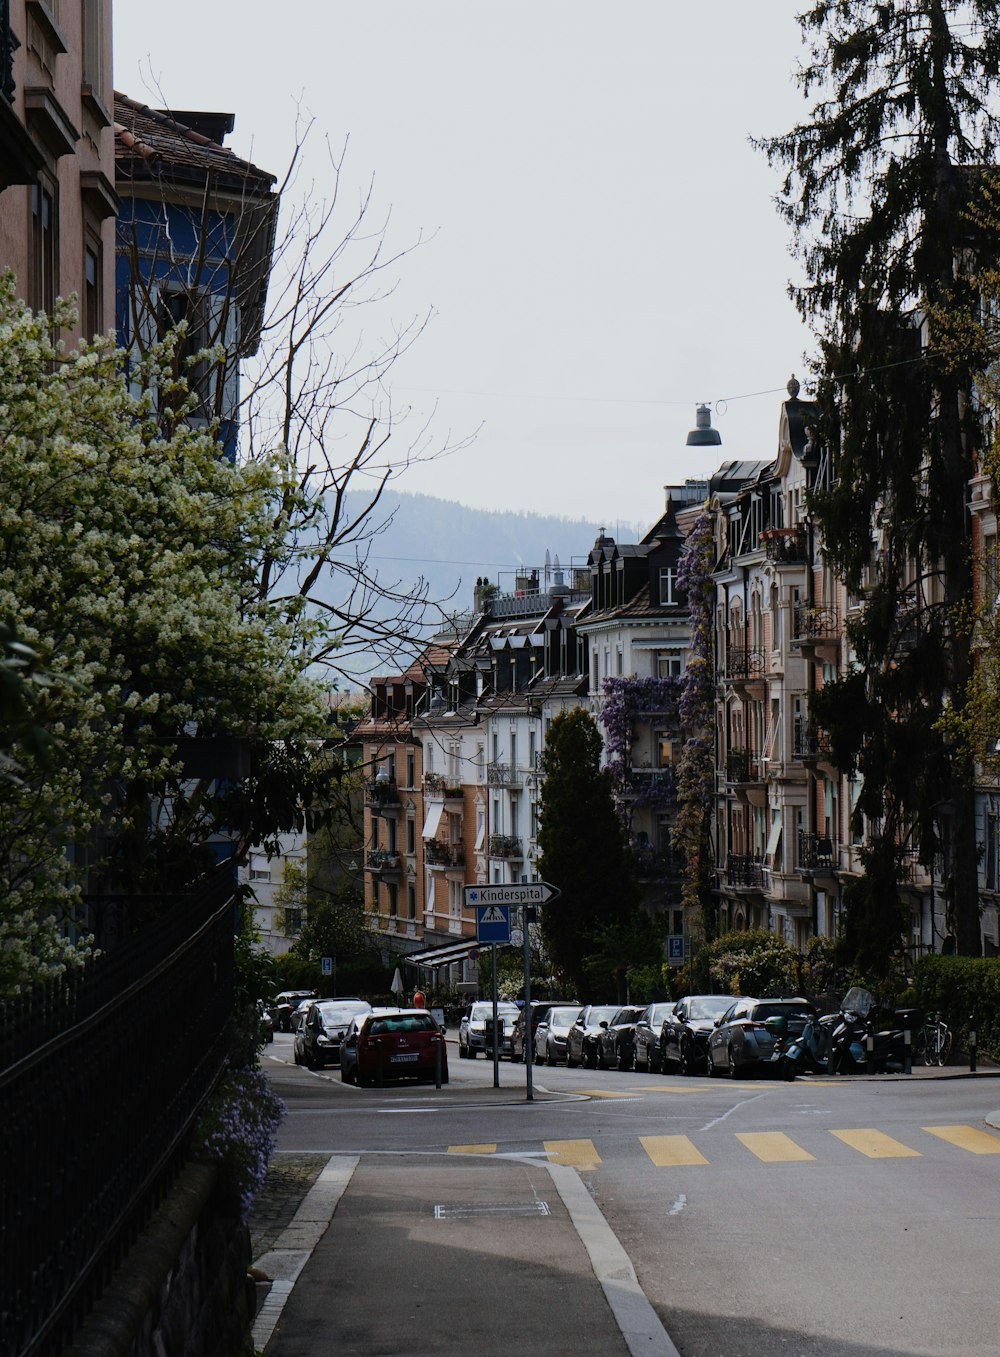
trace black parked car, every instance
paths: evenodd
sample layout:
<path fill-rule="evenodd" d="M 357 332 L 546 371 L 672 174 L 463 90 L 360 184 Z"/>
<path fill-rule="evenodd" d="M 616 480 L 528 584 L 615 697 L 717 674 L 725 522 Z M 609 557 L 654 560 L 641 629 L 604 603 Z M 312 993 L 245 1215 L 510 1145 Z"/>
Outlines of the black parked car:
<path fill-rule="evenodd" d="M 664 1020 L 661 1029 L 659 1068 L 665 1073 L 675 1065 L 683 1075 L 701 1074 L 706 1070 L 707 1042 L 715 1023 L 734 1003 L 734 995 L 689 995 L 678 1001 L 674 1010 Z"/>
<path fill-rule="evenodd" d="M 366 1001 L 354 998 L 316 1000 L 306 1005 L 304 1015 L 294 1037 L 293 1052 L 295 1063 L 304 1065 L 311 1070 L 323 1068 L 329 1065 L 339 1064 L 342 1041 L 352 1018 L 371 1011 L 371 1005 Z"/>
<path fill-rule="evenodd" d="M 676 1006 L 673 1001 L 649 1004 L 635 1026 L 635 1069 L 642 1071 L 658 1071 L 660 1067 L 660 1033 L 663 1022 Z"/>
<path fill-rule="evenodd" d="M 639 1007 L 621 1007 L 606 1027 L 602 1026 L 602 1030 L 597 1043 L 597 1063 L 599 1068 L 616 1068 L 623 1071 L 631 1070 L 634 1064 L 635 1048 L 635 1025 L 645 1010 Z"/>
<path fill-rule="evenodd" d="M 585 1005 L 569 1031 L 566 1050 L 566 1061 L 568 1069 L 580 1064 L 596 1069 L 598 1061 L 598 1042 L 603 1030 L 602 1025 L 610 1023 L 615 1017 L 619 1010 L 617 1005 Z"/>
<path fill-rule="evenodd" d="M 318 992 L 314 990 L 291 990 L 280 992 L 272 1002 L 270 1007 L 274 1029 L 283 1032 L 291 1031 L 291 1018 L 294 1011 L 306 1000 L 314 1000 L 319 998 Z"/>

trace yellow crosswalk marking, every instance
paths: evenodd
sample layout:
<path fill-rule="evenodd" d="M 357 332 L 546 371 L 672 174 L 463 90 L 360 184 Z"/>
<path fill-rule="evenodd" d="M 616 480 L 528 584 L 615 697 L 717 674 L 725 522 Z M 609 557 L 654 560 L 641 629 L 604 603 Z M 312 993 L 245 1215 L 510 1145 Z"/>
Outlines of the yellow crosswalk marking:
<path fill-rule="evenodd" d="M 640 1142 L 653 1164 L 658 1167 L 665 1167 L 709 1164 L 709 1162 L 695 1147 L 689 1138 L 683 1135 L 665 1135 L 661 1136 L 640 1136 Z"/>
<path fill-rule="evenodd" d="M 497 1143 L 478 1143 L 480 1144 L 452 1145 L 448 1147 L 449 1153 L 478 1154 L 495 1154 L 497 1149 Z"/>
<path fill-rule="evenodd" d="M 547 1140 L 543 1142 L 544 1148 L 550 1157 L 561 1163 L 570 1165 L 581 1171 L 589 1171 L 595 1169 L 603 1162 L 591 1139 L 577 1139 L 575 1140 Z"/>
<path fill-rule="evenodd" d="M 946 1125 L 948 1126 L 922 1127 L 923 1130 L 957 1147 L 975 1154 L 1000 1154 L 1000 1138 L 979 1129 L 966 1125 Z"/>
<path fill-rule="evenodd" d="M 591 1097 L 608 1099 L 627 1098 L 631 1097 L 631 1093 L 625 1092 L 588 1089 L 573 1090 L 574 1093 Z"/>
<path fill-rule="evenodd" d="M 913 1149 L 879 1131 L 869 1128 L 847 1130 L 831 1130 L 830 1133 L 852 1148 L 872 1159 L 881 1159 L 903 1157 L 921 1157 L 920 1152 Z"/>
<path fill-rule="evenodd" d="M 691 1094 L 705 1091 L 694 1083 L 681 1085 L 659 1084 L 655 1086 L 645 1085 L 632 1087 L 631 1092 L 652 1093 Z"/>
<path fill-rule="evenodd" d="M 793 1141 L 786 1134 L 778 1132 L 768 1133 L 737 1133 L 737 1137 L 757 1158 L 766 1163 L 814 1161 L 815 1157 Z"/>

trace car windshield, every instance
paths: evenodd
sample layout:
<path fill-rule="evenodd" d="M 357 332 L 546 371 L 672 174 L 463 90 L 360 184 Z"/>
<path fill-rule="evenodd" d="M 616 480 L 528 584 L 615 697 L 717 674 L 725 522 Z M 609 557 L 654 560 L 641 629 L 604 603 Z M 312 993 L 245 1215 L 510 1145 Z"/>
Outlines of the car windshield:
<path fill-rule="evenodd" d="M 660 1003 L 652 1006 L 650 1010 L 649 1022 L 651 1027 L 658 1028 L 667 1016 L 674 1011 L 675 1003 Z"/>
<path fill-rule="evenodd" d="M 550 1025 L 561 1026 L 571 1025 L 575 1021 L 577 1016 L 580 1011 L 578 1007 L 560 1007 L 550 1010 L 546 1020 Z"/>
<path fill-rule="evenodd" d="M 643 1008 L 623 1008 L 618 1010 L 612 1024 L 617 1025 L 635 1023 L 642 1014 Z"/>
<path fill-rule="evenodd" d="M 588 1024 L 592 1026 L 598 1025 L 603 1021 L 609 1022 L 613 1021 L 619 1011 L 615 1006 L 596 1006 L 591 1009 L 588 1016 Z"/>
<path fill-rule="evenodd" d="M 809 1008 L 804 1005 L 784 1004 L 775 1003 L 771 1004 L 762 1003 L 756 1006 L 753 1013 L 753 1021 L 762 1022 L 771 1017 L 793 1017 L 804 1018 L 812 1016 Z"/>
<path fill-rule="evenodd" d="M 688 1004 L 688 1011 L 690 1019 L 701 1020 L 714 1020 L 726 1012 L 732 1004 L 732 998 L 728 996 L 708 996 L 691 999 Z"/>
<path fill-rule="evenodd" d="M 492 1003 L 478 1003 L 473 1006 L 471 1018 L 475 1020 L 491 1019 L 493 1011 Z M 520 1012 L 516 1004 L 504 1001 L 497 1004 L 498 1016 L 506 1017 L 515 1016 Z"/>
<path fill-rule="evenodd" d="M 374 1019 L 368 1029 L 369 1035 L 377 1035 L 401 1032 L 436 1031 L 438 1027 L 430 1014 L 401 1014 L 397 1016 L 387 1016 Z"/>
<path fill-rule="evenodd" d="M 324 1024 L 340 1024 L 345 1025 L 356 1015 L 370 1011 L 370 1006 L 362 1001 L 341 1004 L 335 1003 L 323 1004 L 319 1006 L 320 1015 Z"/>

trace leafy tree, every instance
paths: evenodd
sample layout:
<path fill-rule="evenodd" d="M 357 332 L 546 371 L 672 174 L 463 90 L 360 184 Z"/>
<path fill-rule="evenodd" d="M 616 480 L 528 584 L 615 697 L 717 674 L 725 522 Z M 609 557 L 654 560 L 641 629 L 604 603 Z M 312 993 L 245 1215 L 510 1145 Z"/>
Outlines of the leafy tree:
<path fill-rule="evenodd" d="M 313 754 L 328 727 L 317 689 L 304 670 L 324 623 L 304 616 L 298 603 L 263 600 L 254 586 L 260 558 L 283 527 L 274 507 L 284 499 L 291 469 L 281 455 L 237 468 L 220 459 L 213 439 L 177 423 L 167 435 L 148 395 L 132 395 L 121 374 L 122 355 L 104 338 L 67 354 L 54 336 L 75 322 L 71 308 L 60 305 L 54 317 L 36 316 L 15 299 L 13 280 L 0 278 L 0 613 L 34 654 L 47 682 L 34 685 L 32 719 L 52 737 L 51 757 L 33 741 L 20 743 L 18 781 L 0 781 L 0 990 L 8 992 L 79 959 L 88 944 L 79 908 L 82 888 L 139 894 L 183 889 L 213 861 L 207 844 L 216 835 L 233 844 L 235 854 L 305 820 L 331 773 Z M 224 742 L 250 764 L 247 776 L 223 781 L 191 761 L 205 754 L 210 765 Z M 121 919 L 126 929 L 142 926 L 134 913 Z"/>
<path fill-rule="evenodd" d="M 861 944 L 884 971 L 898 942 L 898 884 L 902 854 L 912 850 L 925 865 L 945 846 L 951 859 L 947 898 L 958 950 L 980 952 L 972 758 L 952 745 L 940 719 L 948 708 L 961 715 L 969 698 L 972 579 L 967 490 L 981 436 L 972 382 L 981 356 L 970 351 L 946 363 L 938 355 L 941 309 L 969 310 L 971 287 L 964 265 L 977 244 L 962 209 L 979 189 L 979 167 L 993 162 L 1000 126 L 994 108 L 1000 57 L 1000 4 L 993 0 L 819 0 L 799 18 L 809 55 L 796 77 L 805 95 L 821 94 L 808 119 L 785 134 L 759 143 L 771 161 L 786 168 L 779 205 L 794 232 L 806 279 L 792 291 L 803 318 L 812 322 L 820 344 L 817 397 L 822 411 L 820 439 L 832 453 L 834 475 L 810 496 L 828 559 L 855 595 L 868 585 L 868 606 L 849 629 L 857 666 L 821 692 L 815 708 L 841 767 L 863 777 L 856 813 L 867 821 L 870 842 L 856 930 L 882 934 Z M 876 551 L 877 578 L 865 579 Z"/>
<path fill-rule="evenodd" d="M 712 815 L 715 787 L 715 739 L 714 626 L 715 584 L 712 574 L 714 547 L 712 521 L 707 511 L 701 511 L 685 543 L 678 563 L 678 585 L 686 596 L 691 632 L 688 662 L 681 680 L 679 711 L 684 741 L 677 773 L 677 809 L 674 825 L 674 841 L 684 854 L 684 877 L 681 896 L 693 941 L 713 938 L 717 930 L 717 905 L 713 892 Z"/>
<path fill-rule="evenodd" d="M 723 935 L 707 946 L 702 955 L 707 962 L 710 983 L 716 992 L 738 994 L 765 998 L 786 994 L 796 986 L 796 969 L 797 955 L 793 949 L 774 933 L 761 929 L 732 932 Z"/>
<path fill-rule="evenodd" d="M 626 926 L 638 910 L 638 888 L 622 825 L 615 810 L 610 773 L 601 767 L 602 739 L 594 721 L 584 710 L 576 709 L 558 714 L 551 724 L 542 758 L 542 809 L 538 840 L 540 852 L 539 870 L 543 878 L 561 890 L 561 898 L 544 906 L 541 912 L 541 937 L 557 974 L 561 974 L 584 1003 L 595 991 L 592 962 L 589 969 L 584 960 L 600 950 L 600 929 Z"/>

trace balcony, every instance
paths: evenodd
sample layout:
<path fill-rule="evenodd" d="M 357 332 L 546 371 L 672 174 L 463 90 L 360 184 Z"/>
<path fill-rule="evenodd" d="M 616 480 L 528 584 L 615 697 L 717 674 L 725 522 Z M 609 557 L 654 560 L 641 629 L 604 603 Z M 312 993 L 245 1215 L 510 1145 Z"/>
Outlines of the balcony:
<path fill-rule="evenodd" d="M 489 840 L 489 857 L 510 860 L 520 860 L 524 857 L 521 837 L 498 834 L 491 834 Z"/>
<path fill-rule="evenodd" d="M 793 610 L 793 640 L 804 650 L 814 650 L 820 647 L 837 647 L 840 641 L 841 629 L 838 609 L 832 606 L 800 605 Z"/>
<path fill-rule="evenodd" d="M 832 874 L 838 863 L 837 846 L 831 837 L 800 831 L 798 835 L 797 871 L 801 874 L 816 875 Z"/>
<path fill-rule="evenodd" d="M 447 843 L 441 840 L 433 839 L 424 840 L 424 859 L 425 865 L 436 867 L 463 867 L 465 863 L 465 853 L 464 846 L 459 843 Z"/>
<path fill-rule="evenodd" d="M 682 866 L 682 854 L 669 851 L 656 851 L 646 846 L 633 848 L 633 854 L 637 875 L 640 881 L 671 879 L 677 878 L 680 874 Z"/>
<path fill-rule="evenodd" d="M 400 800 L 397 785 L 393 782 L 385 780 L 375 780 L 364 784 L 364 802 L 366 807 L 377 812 L 381 812 L 398 810 L 400 806 Z"/>
<path fill-rule="evenodd" d="M 755 647 L 729 648 L 723 665 L 722 676 L 726 682 L 734 686 L 749 689 L 759 688 L 762 692 L 766 682 L 766 657 L 763 648 Z"/>
<path fill-rule="evenodd" d="M 779 565 L 798 565 L 806 563 L 808 546 L 805 528 L 800 526 L 789 528 L 772 528 L 760 534 L 768 560 Z"/>
<path fill-rule="evenodd" d="M 463 789 L 461 783 L 456 779 L 432 772 L 425 772 L 423 776 L 423 787 L 425 794 L 433 798 L 442 798 L 446 800 L 463 800 Z"/>
<path fill-rule="evenodd" d="M 512 765 L 501 762 L 492 762 L 487 765 L 487 784 L 492 787 L 520 788 L 522 782 L 521 771 Z"/>
<path fill-rule="evenodd" d="M 754 784 L 765 780 L 765 771 L 763 763 L 756 755 L 745 749 L 737 748 L 729 751 L 726 760 L 726 774 L 727 782 L 734 784 Z"/>
<path fill-rule="evenodd" d="M 400 854 L 395 850 L 377 848 L 368 850 L 366 856 L 366 865 L 371 871 L 389 873 L 400 871 Z"/>
<path fill-rule="evenodd" d="M 763 891 L 766 884 L 765 869 L 762 862 L 749 855 L 728 854 L 726 868 L 726 884 L 730 887 L 743 890 Z"/>

